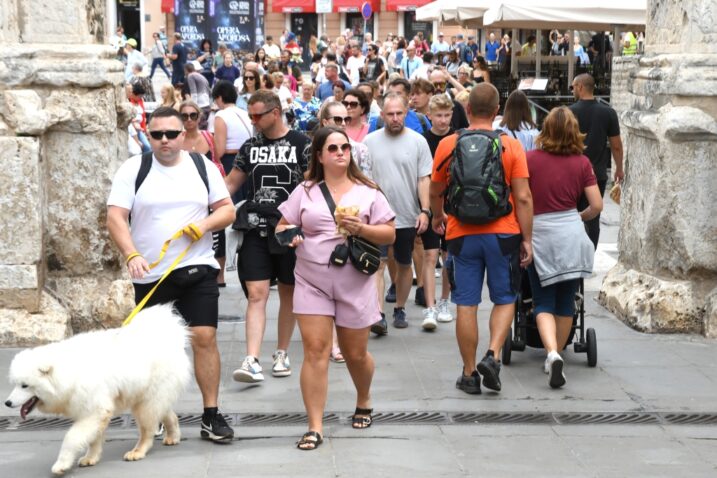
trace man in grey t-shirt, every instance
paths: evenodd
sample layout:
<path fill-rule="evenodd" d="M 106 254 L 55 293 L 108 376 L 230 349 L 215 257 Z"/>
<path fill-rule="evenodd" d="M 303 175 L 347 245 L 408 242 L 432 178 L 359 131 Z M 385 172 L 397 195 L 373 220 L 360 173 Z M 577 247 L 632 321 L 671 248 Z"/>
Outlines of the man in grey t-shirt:
<path fill-rule="evenodd" d="M 405 96 L 390 92 L 386 97 L 381 115 L 385 124 L 384 128 L 369 134 L 364 140 L 373 159 L 372 171 L 374 180 L 379 184 L 396 215 L 396 239 L 393 248 L 393 255 L 397 264 L 396 283 L 396 306 L 393 313 L 393 325 L 397 328 L 404 328 L 408 326 L 405 311 L 405 304 L 410 291 L 412 280 L 411 264 L 413 247 L 416 235 L 425 232 L 430 222 L 429 197 L 428 193 L 433 162 L 429 147 L 424 137 L 404 126 L 408 105 Z M 383 301 L 384 288 L 383 277 L 388 252 L 386 247 L 378 274 L 379 299 Z M 372 327 L 372 332 L 383 335 L 387 332 L 387 322 L 383 319 Z"/>

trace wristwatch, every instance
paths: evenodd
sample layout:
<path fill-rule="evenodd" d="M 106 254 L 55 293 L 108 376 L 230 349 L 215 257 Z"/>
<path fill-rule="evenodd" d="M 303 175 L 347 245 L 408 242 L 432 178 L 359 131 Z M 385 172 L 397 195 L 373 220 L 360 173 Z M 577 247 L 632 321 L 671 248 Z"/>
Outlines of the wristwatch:
<path fill-rule="evenodd" d="M 422 209 L 421 208 L 420 213 L 426 214 L 429 220 L 432 219 L 432 214 L 430 210 L 431 209 Z"/>

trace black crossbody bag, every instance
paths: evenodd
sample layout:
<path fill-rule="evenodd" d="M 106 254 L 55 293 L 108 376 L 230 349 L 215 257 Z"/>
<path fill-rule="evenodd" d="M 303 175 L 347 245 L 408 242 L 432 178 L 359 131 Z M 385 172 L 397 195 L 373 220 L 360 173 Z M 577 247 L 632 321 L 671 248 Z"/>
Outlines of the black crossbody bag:
<path fill-rule="evenodd" d="M 348 236 L 348 242 L 349 258 L 354 267 L 359 271 L 367 275 L 371 275 L 378 271 L 380 263 L 380 251 L 378 247 L 369 241 L 356 236 Z M 319 186 L 325 199 L 334 222 L 336 222 L 335 215 L 336 205 L 325 183 L 323 181 Z"/>

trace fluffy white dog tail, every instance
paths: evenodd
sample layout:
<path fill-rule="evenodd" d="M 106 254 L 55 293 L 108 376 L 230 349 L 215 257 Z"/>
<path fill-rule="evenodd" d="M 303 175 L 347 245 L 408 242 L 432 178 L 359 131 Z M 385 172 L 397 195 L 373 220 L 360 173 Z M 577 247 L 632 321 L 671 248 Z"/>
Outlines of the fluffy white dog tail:
<path fill-rule="evenodd" d="M 152 337 L 157 340 L 161 340 L 173 344 L 181 343 L 183 348 L 187 345 L 189 338 L 189 332 L 182 317 L 174 310 L 173 303 L 168 303 L 145 308 L 139 312 L 129 325 L 124 328 L 126 333 L 143 337 Z"/>

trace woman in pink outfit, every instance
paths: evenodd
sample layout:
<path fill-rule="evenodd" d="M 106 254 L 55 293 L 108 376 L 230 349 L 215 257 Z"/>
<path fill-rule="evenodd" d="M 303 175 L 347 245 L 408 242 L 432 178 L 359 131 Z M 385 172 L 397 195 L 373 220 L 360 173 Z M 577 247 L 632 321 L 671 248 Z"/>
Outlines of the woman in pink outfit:
<path fill-rule="evenodd" d="M 340 346 L 357 392 L 356 408 L 351 425 L 358 429 L 370 427 L 372 420 L 370 386 L 374 371 L 374 360 L 367 350 L 370 325 L 380 320 L 378 299 L 375 292 L 375 277 L 361 273 L 350 262 L 340 267 L 330 263 L 330 257 L 336 246 L 345 242 L 346 238 L 337 232 L 337 225 L 319 185 L 325 183 L 336 206 L 358 206 L 358 216 L 345 217 L 338 222 L 350 235 L 361 237 L 377 245 L 391 244 L 395 237 L 394 214 L 379 187 L 365 176 L 351 158 L 351 146 L 346 132 L 334 127 L 326 127 L 318 130 L 314 136 L 307 178 L 302 187 L 297 187 L 279 209 L 283 216 L 276 228 L 277 234 L 293 226 L 302 227 L 303 237 L 296 236 L 290 245 L 296 248 L 294 310 L 302 337 L 304 356 L 300 379 L 302 394 L 309 421 L 309 430 L 297 444 L 301 450 L 313 450 L 322 443 L 322 420 L 327 396 L 329 356 L 332 346 L 332 333 L 335 321 Z"/>

